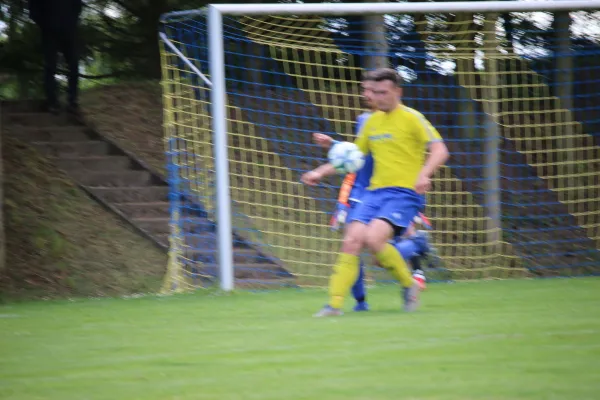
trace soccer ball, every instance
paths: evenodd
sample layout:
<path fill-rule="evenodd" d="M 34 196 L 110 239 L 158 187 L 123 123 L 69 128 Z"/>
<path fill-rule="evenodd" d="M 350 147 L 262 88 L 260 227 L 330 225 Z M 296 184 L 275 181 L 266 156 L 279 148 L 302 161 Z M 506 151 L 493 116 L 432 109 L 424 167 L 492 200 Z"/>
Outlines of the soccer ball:
<path fill-rule="evenodd" d="M 337 172 L 341 174 L 348 173 L 352 173 L 356 172 L 362 168 L 365 162 L 363 153 L 361 152 L 356 144 L 349 142 L 338 142 L 333 145 L 329 151 L 328 154 L 329 163 L 334 167 Z"/>

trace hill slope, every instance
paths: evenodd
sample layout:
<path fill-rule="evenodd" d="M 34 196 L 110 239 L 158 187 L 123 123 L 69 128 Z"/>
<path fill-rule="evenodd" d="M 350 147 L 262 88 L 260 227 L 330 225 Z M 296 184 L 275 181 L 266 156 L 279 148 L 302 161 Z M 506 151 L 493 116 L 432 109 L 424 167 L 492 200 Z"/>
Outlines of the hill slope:
<path fill-rule="evenodd" d="M 91 296 L 117 295 L 158 290 L 166 265 L 166 255 L 131 230 L 116 217 L 98 205 L 76 186 L 53 164 L 39 155 L 36 151 L 4 133 L 3 151 L 5 175 L 5 209 L 7 264 L 4 276 L 0 276 L 0 289 L 5 297 L 15 298 L 34 297 Z"/>

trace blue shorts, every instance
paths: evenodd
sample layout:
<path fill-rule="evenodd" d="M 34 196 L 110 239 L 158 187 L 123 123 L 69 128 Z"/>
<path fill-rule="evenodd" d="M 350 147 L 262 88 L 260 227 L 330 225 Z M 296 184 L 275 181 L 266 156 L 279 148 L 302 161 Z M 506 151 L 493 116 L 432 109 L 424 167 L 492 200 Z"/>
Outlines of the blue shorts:
<path fill-rule="evenodd" d="M 347 221 L 350 222 L 356 221 L 368 224 L 375 219 L 382 219 L 389 223 L 394 229 L 396 235 L 401 234 L 410 224 L 418 213 L 423 211 L 425 206 L 425 197 L 409 189 L 393 187 L 395 188 L 384 188 L 365 191 L 361 198 L 361 202 L 354 207 Z"/>
<path fill-rule="evenodd" d="M 358 201 L 354 201 L 352 200 L 348 202 L 350 206 L 348 210 L 348 213 L 346 217 L 346 221 L 351 222 L 356 209 L 361 203 Z"/>
<path fill-rule="evenodd" d="M 344 213 L 342 218 L 344 223 L 349 223 L 356 208 L 362 201 L 362 197 L 366 190 L 365 188 L 355 186 L 352 190 L 350 196 L 348 200 L 348 206 L 342 204 L 338 202 L 336 204 L 336 210 L 333 212 L 338 216 L 335 218 L 339 220 L 341 213 Z"/>
<path fill-rule="evenodd" d="M 350 194 L 348 202 L 349 203 L 349 207 L 347 211 L 346 221 L 349 223 L 352 219 L 354 212 L 357 208 L 362 202 L 362 198 L 367 191 L 364 187 L 358 187 L 355 185 Z"/>

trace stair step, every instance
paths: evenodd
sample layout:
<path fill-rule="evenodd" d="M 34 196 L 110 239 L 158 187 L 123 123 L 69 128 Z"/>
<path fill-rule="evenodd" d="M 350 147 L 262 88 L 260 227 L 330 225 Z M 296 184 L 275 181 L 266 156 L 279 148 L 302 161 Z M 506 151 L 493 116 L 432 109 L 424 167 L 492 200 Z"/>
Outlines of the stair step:
<path fill-rule="evenodd" d="M 72 121 L 68 115 L 64 113 L 58 115 L 42 112 L 12 112 L 6 114 L 4 123 L 16 126 L 80 126 L 80 125 Z"/>
<path fill-rule="evenodd" d="M 160 201 L 158 202 L 142 202 L 120 203 L 115 203 L 114 205 L 131 218 L 163 217 L 169 217 L 169 211 L 170 203 L 167 201 Z"/>
<path fill-rule="evenodd" d="M 89 132 L 86 127 L 74 126 L 38 126 L 34 127 L 21 128 L 17 134 L 16 134 L 21 140 L 33 142 L 72 142 L 87 141 L 91 139 Z"/>
<path fill-rule="evenodd" d="M 72 173 L 72 176 L 81 183 L 87 186 L 98 187 L 98 186 L 107 187 L 139 187 L 151 183 L 152 176 L 149 172 L 142 170 L 128 170 L 130 171 L 106 172 L 82 172 Z"/>
<path fill-rule="evenodd" d="M 84 170 L 89 171 L 104 171 L 108 172 L 111 171 L 126 170 L 130 168 L 132 164 L 131 160 L 125 156 L 91 156 L 89 157 L 68 157 L 56 159 L 56 164 L 61 168 L 67 171 L 80 171 Z"/>
<path fill-rule="evenodd" d="M 535 102 L 537 106 L 548 109 L 550 108 L 553 109 L 559 108 L 560 99 L 556 97 L 548 95 L 549 96 L 545 96 L 519 97 L 518 100 L 513 97 L 502 97 L 497 100 L 500 104 L 506 103 L 515 104 L 520 103 L 531 102 Z M 542 104 L 538 103 L 542 102 Z"/>
<path fill-rule="evenodd" d="M 272 262 L 268 258 L 262 255 L 256 250 L 249 248 L 233 248 L 233 262 L 236 264 L 269 264 Z M 218 261 L 218 251 L 214 248 L 184 248 L 182 251 L 184 257 L 194 261 L 198 261 L 207 264 L 216 264 Z"/>
<path fill-rule="evenodd" d="M 184 244 L 193 247 L 203 247 L 207 246 L 207 243 L 216 243 L 216 237 L 215 233 L 211 232 L 206 232 L 204 233 L 188 234 L 184 234 L 183 238 Z M 169 241 L 170 233 L 157 233 L 152 235 L 160 242 L 166 245 L 169 245 Z M 217 248 L 214 245 L 213 248 Z"/>
<path fill-rule="evenodd" d="M 235 287 L 238 289 L 249 289 L 256 290 L 261 288 L 268 289 L 273 289 L 274 286 L 289 287 L 297 287 L 296 278 L 292 276 L 288 278 L 282 278 L 278 277 L 273 279 L 272 278 L 264 279 L 235 279 Z"/>
<path fill-rule="evenodd" d="M 168 247 L 170 245 L 169 236 L 170 238 L 170 233 L 160 233 L 158 234 L 153 234 L 153 237 L 160 243 Z"/>
<path fill-rule="evenodd" d="M 93 193 L 110 203 L 152 202 L 163 201 L 168 201 L 169 190 L 169 186 L 141 186 L 137 187 L 89 187 L 88 189 Z"/>
<path fill-rule="evenodd" d="M 136 218 L 132 220 L 141 228 L 154 235 L 164 233 L 170 233 L 170 218 L 162 217 L 156 218 Z M 184 232 L 201 233 L 211 232 L 214 228 L 214 224 L 210 221 L 204 218 L 185 218 L 180 221 L 179 226 Z"/>
<path fill-rule="evenodd" d="M 107 155 L 110 153 L 111 147 L 107 142 L 99 141 L 88 140 L 90 141 L 72 142 L 32 142 L 31 144 L 35 146 L 42 153 L 47 156 L 60 158 L 64 157 L 85 156 L 98 156 Z"/>
<path fill-rule="evenodd" d="M 190 233 L 183 233 L 183 244 L 193 249 L 211 249 L 215 251 L 218 247 L 216 232 Z M 252 249 L 251 245 L 247 242 L 242 240 L 236 240 L 234 237 L 233 242 L 234 249 Z M 158 241 L 168 246 L 170 233 L 159 233 L 153 235 Z M 214 229 L 214 224 L 209 220 L 210 227 Z"/>
<path fill-rule="evenodd" d="M 236 279 L 269 279 L 288 278 L 292 276 L 292 274 L 275 264 L 259 263 L 250 263 L 246 264 L 234 264 L 234 275 Z M 188 273 L 212 276 L 219 276 L 219 267 L 215 264 L 207 264 L 186 260 L 184 258 L 183 263 L 186 265 Z"/>
<path fill-rule="evenodd" d="M 46 113 L 35 112 L 37 106 L 33 104 L 21 104 L 2 114 L 2 122 L 10 124 L 16 136 L 34 146 L 93 193 L 129 217 L 133 223 L 164 245 L 169 246 L 170 219 L 169 187 L 152 183 L 157 179 L 150 172 L 143 170 L 127 156 L 123 156 L 115 145 L 102 140 L 92 131 L 63 114 L 56 116 Z M 207 213 L 201 205 L 190 204 L 182 197 L 180 202 L 178 226 L 182 235 L 182 261 L 187 264 L 190 272 L 213 276 L 218 276 L 218 246 L 214 222 L 205 217 Z M 269 258 L 262 255 L 259 248 L 254 248 L 234 233 L 233 261 L 235 265 L 235 278 L 241 282 L 255 281 L 257 285 L 268 281 L 279 282 L 293 279 L 292 275 Z"/>
<path fill-rule="evenodd" d="M 153 201 L 151 202 L 131 202 L 115 203 L 123 212 L 133 218 L 156 217 L 170 217 L 170 203 L 167 201 Z M 179 215 L 183 218 L 207 218 L 207 213 L 201 206 L 193 206 L 179 203 Z"/>
<path fill-rule="evenodd" d="M 12 100 L 8 101 L 0 101 L 0 112 L 5 115 L 16 113 L 37 112 L 41 109 L 43 103 L 39 100 Z"/>

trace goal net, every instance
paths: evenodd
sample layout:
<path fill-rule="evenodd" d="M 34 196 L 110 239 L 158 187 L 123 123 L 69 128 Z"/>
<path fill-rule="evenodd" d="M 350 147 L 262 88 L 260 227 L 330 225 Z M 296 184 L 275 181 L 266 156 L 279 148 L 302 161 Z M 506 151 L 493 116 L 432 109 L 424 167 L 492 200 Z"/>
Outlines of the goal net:
<path fill-rule="evenodd" d="M 312 132 L 327 133 L 339 140 L 354 140 L 355 119 L 362 111 L 359 84 L 363 71 L 382 66 L 396 68 L 404 79 L 403 103 L 423 113 L 442 134 L 452 155 L 449 163 L 436 174 L 425 210 L 432 223 L 431 239 L 440 259 L 430 266 L 430 279 L 467 279 L 596 274 L 600 269 L 600 93 L 600 15 L 592 10 L 564 10 L 552 12 L 520 12 L 516 2 L 511 12 L 456 12 L 415 14 L 343 15 L 342 4 L 329 5 L 341 16 L 273 13 L 266 15 L 223 15 L 226 125 L 233 267 L 236 287 L 325 286 L 340 245 L 341 233 L 332 231 L 329 225 L 342 177 L 333 177 L 315 188 L 300 184 L 301 174 L 325 161 L 326 152 L 311 142 Z M 219 277 L 218 234 L 217 165 L 212 113 L 209 39 L 206 12 L 167 14 L 161 28 L 165 138 L 171 193 L 172 226 L 166 291 L 208 285 Z M 377 267 L 369 267 L 367 275 L 370 282 L 388 279 Z"/>

